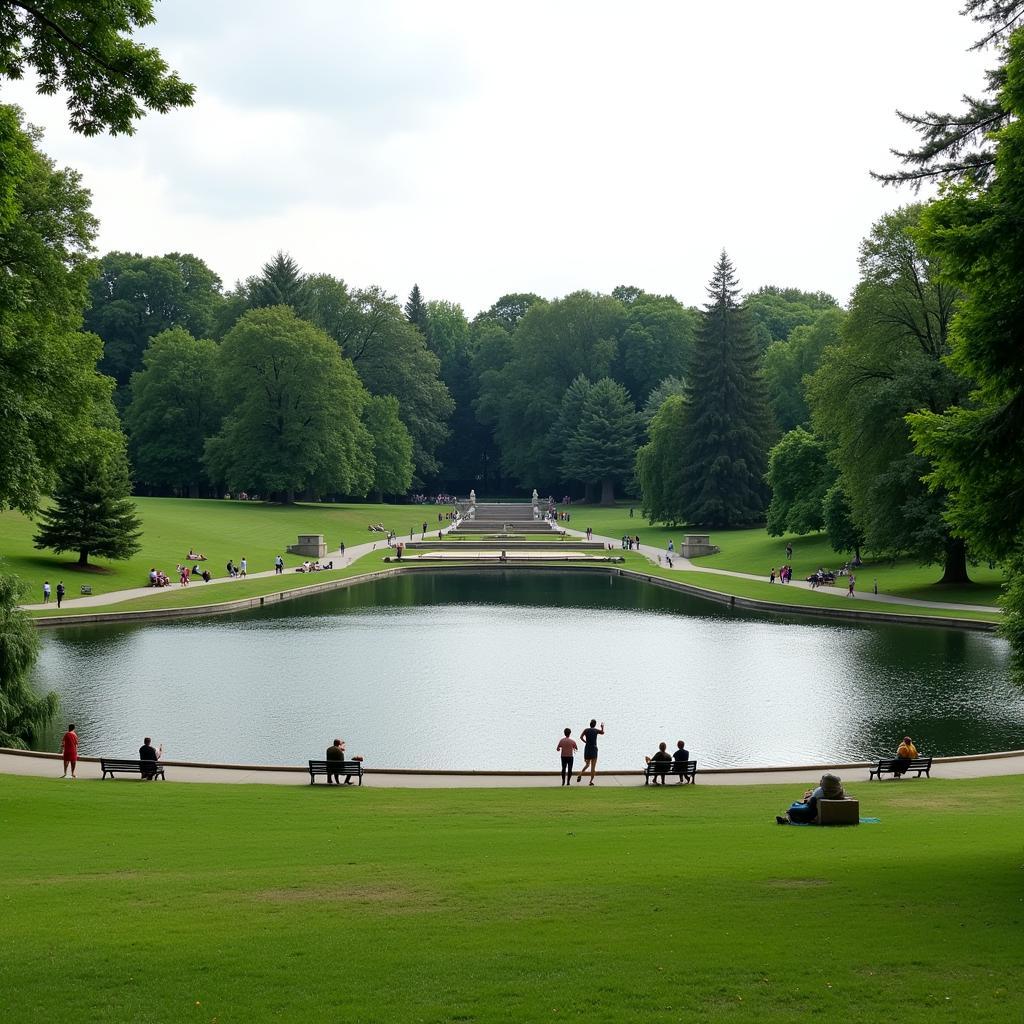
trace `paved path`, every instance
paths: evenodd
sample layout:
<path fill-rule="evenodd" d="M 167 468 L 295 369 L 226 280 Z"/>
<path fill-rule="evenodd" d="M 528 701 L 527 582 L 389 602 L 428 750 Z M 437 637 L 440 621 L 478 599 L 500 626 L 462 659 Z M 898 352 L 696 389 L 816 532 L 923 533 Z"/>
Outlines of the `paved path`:
<path fill-rule="evenodd" d="M 145 586 L 86 596 L 65 598 L 62 607 L 75 608 L 110 605 L 133 599 L 180 590 L 180 584 L 172 583 L 169 587 L 160 589 Z M 383 552 L 388 548 L 385 534 L 373 533 L 370 540 L 362 544 L 346 547 L 345 556 L 341 554 L 340 548 L 328 552 L 322 561 L 333 561 L 336 568 L 341 568 L 376 550 Z M 208 588 L 216 586 L 231 586 L 241 579 L 224 576 L 212 579 L 208 584 L 200 580 L 189 583 L 190 587 Z M 275 576 L 275 569 L 257 572 L 248 572 L 246 579 L 256 579 Z M 20 606 L 28 610 L 55 609 L 55 604 L 53 600 L 48 604 L 27 604 Z M 299 574 L 310 582 L 314 582 L 321 577 L 317 572 L 309 575 Z M 294 568 L 285 568 L 284 576 L 293 579 L 296 575 Z M 426 534 L 416 533 L 420 538 L 435 536 L 437 531 L 428 530 Z M 224 594 L 211 599 L 224 601 L 231 600 L 230 595 Z M 450 525 L 443 528 L 442 532 L 446 533 L 454 527 Z"/>
<path fill-rule="evenodd" d="M 380 788 L 546 788 L 559 785 L 558 772 L 527 774 L 381 772 L 376 774 L 371 769 L 364 777 L 364 785 Z M 769 784 L 802 786 L 819 777 L 824 770 L 835 769 L 848 785 L 867 783 L 868 766 L 862 765 L 820 765 L 733 770 L 700 770 L 697 785 L 756 785 Z M 204 766 L 167 761 L 168 780 L 176 782 L 293 785 L 309 784 L 306 767 L 262 768 L 258 766 Z M 961 779 L 1024 774 L 1024 750 L 1005 754 L 946 760 L 936 758 L 932 769 L 934 777 Z M 52 778 L 70 786 L 71 780 L 60 780 L 62 766 L 59 754 L 0 751 L 0 788 L 4 774 Z M 597 786 L 643 787 L 643 779 L 639 773 L 598 773 Z M 98 762 L 79 760 L 79 781 L 97 780 L 101 777 Z M 887 780 L 879 785 L 913 785 L 917 779 Z M 585 779 L 582 784 L 575 788 L 587 788 Z"/>
<path fill-rule="evenodd" d="M 1001 612 L 1001 608 L 994 606 L 950 603 L 917 599 L 860 591 L 857 596 L 875 602 L 898 605 L 924 607 L 952 611 L 970 611 Z M 696 564 L 677 553 L 673 553 L 671 571 L 689 571 L 728 576 L 765 583 L 766 577 Z M 828 586 L 813 588 L 806 580 L 794 580 L 787 584 L 777 584 L 783 591 L 790 586 L 838 596 L 847 596 L 847 588 Z M 667 568 L 666 549 L 640 544 L 639 551 L 651 560 Z M 621 538 L 616 539 L 593 534 L 594 540 L 611 543 L 616 550 L 621 550 Z M 559 524 L 568 533 L 581 538 L 586 538 L 585 531 L 581 531 Z M 851 606 L 856 607 L 856 595 L 851 601 Z"/>

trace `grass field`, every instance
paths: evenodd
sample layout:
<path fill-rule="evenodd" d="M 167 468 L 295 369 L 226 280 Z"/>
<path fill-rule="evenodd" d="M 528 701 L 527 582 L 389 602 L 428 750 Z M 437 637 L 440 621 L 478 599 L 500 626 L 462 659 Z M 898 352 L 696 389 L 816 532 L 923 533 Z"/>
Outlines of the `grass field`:
<path fill-rule="evenodd" d="M 767 578 L 772 567 L 778 568 L 786 559 L 785 550 L 787 542 L 792 542 L 794 578 L 806 578 L 820 566 L 835 569 L 846 560 L 833 551 L 824 535 L 770 537 L 763 528 L 712 532 L 711 541 L 721 547 L 721 553 L 694 560 L 698 564 L 712 568 L 748 573 Z M 972 584 L 966 586 L 937 584 L 942 569 L 937 566 L 921 566 L 906 558 L 896 562 L 874 561 L 866 554 L 866 563 L 856 574 L 861 594 L 871 591 L 876 578 L 880 593 L 915 599 L 984 605 L 994 605 L 999 594 L 1003 576 L 1000 570 L 990 570 L 984 565 L 969 567 Z M 629 519 L 629 505 L 606 508 L 587 506 L 569 506 L 572 517 L 569 526 L 582 531 L 590 526 L 599 534 L 619 538 L 624 534 L 640 534 L 641 542 L 664 549 L 671 538 L 677 549 L 688 530 L 652 526 L 640 517 L 637 504 L 635 518 Z"/>
<path fill-rule="evenodd" d="M 864 814 L 882 822 L 848 829 L 780 828 L 772 820 L 810 779 L 785 787 L 687 787 L 659 789 L 405 790 L 199 785 L 27 779 L 0 776 L 4 926 L 0 938 L 0 996 L 5 1024 L 60 1020 L 138 1024 L 165 1022 L 535 1022 L 833 1022 L 864 1024 L 910 1019 L 947 1024 L 1020 1024 L 1019 943 L 1024 914 L 1020 893 L 1023 779 L 852 784 Z"/>
<path fill-rule="evenodd" d="M 289 567 L 301 564 L 304 558 L 285 554 L 286 545 L 295 543 L 299 533 L 324 534 L 329 551 L 337 548 L 342 539 L 348 547 L 374 538 L 367 525 L 379 522 L 407 537 L 410 526 L 419 529 L 424 520 L 436 529 L 438 506 L 295 504 L 287 507 L 256 502 L 151 498 L 135 498 L 143 525 L 142 550 L 124 563 L 97 559 L 100 570 L 80 571 L 75 564 L 77 555 L 38 551 L 31 544 L 36 525 L 18 512 L 0 513 L 0 556 L 6 569 L 20 575 L 31 587 L 28 601 L 41 601 L 42 580 L 47 579 L 54 585 L 62 577 L 70 597 L 78 594 L 81 583 L 88 583 L 96 594 L 146 585 L 149 569 L 154 566 L 173 575 L 174 564 L 183 561 L 192 544 L 196 551 L 206 554 L 213 574 L 219 578 L 229 557 L 236 563 L 245 556 L 251 572 L 272 569 L 274 555 L 281 554 Z"/>

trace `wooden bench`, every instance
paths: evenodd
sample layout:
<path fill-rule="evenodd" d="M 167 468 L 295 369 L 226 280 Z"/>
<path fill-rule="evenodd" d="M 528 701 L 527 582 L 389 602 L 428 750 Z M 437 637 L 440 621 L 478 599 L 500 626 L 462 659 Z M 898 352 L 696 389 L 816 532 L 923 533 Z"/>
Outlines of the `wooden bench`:
<path fill-rule="evenodd" d="M 923 773 L 930 778 L 930 771 L 933 757 L 919 757 L 912 759 L 900 758 L 880 759 L 875 767 L 869 771 L 869 782 L 876 776 L 880 781 L 883 774 L 891 774 L 896 778 L 911 771 L 916 771 L 916 777 L 920 778 Z"/>
<path fill-rule="evenodd" d="M 645 766 L 644 776 L 645 786 L 650 783 L 651 778 L 665 776 L 665 777 L 682 775 L 684 782 L 695 783 L 695 776 L 697 772 L 697 762 L 694 760 L 683 763 L 674 761 L 670 763 L 660 762 L 651 762 Z"/>
<path fill-rule="evenodd" d="M 100 764 L 104 780 L 108 775 L 113 778 L 115 772 L 137 774 L 141 777 L 146 774 L 165 781 L 164 767 L 158 762 L 134 760 L 125 760 L 101 758 Z"/>
<path fill-rule="evenodd" d="M 314 784 L 316 776 L 339 775 L 354 776 L 358 777 L 358 785 L 362 785 L 363 768 L 361 761 L 347 760 L 340 761 L 336 760 L 311 760 L 307 763 L 310 777 L 310 785 Z"/>

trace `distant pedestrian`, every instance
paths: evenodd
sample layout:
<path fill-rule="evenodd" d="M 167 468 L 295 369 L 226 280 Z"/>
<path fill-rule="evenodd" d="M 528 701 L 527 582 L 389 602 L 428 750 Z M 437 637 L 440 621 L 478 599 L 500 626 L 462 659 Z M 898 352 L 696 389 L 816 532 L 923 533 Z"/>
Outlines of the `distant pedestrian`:
<path fill-rule="evenodd" d="M 424 538 L 428 528 L 428 524 L 425 520 L 422 524 L 422 536 L 423 534 Z"/>
<path fill-rule="evenodd" d="M 674 552 L 674 543 L 672 539 L 669 539 L 667 545 L 667 552 L 669 556 Z"/>
<path fill-rule="evenodd" d="M 274 562 L 275 570 L 275 574 L 283 574 L 283 559 L 281 555 L 276 555 Z"/>
<path fill-rule="evenodd" d="M 776 572 L 775 567 L 771 567 L 769 583 L 774 584 L 776 576 Z"/>
<path fill-rule="evenodd" d="M 56 590 L 57 606 L 59 610 L 66 592 L 63 581 L 59 581 Z"/>
<path fill-rule="evenodd" d="M 50 602 L 51 594 L 51 586 L 48 580 L 45 580 L 43 586 L 43 603 L 45 604 Z"/>
<path fill-rule="evenodd" d="M 247 574 L 247 559 L 243 556 L 240 562 L 239 575 L 244 578 Z"/>
<path fill-rule="evenodd" d="M 339 550 L 340 550 L 340 554 L 343 558 L 344 557 L 345 553 L 345 544 L 343 540 L 342 542 L 341 540 Z"/>
<path fill-rule="evenodd" d="M 855 576 L 851 572 L 848 579 L 848 592 L 847 596 L 850 597 L 854 596 L 855 586 Z"/>
<path fill-rule="evenodd" d="M 598 729 L 596 719 L 591 719 L 589 727 L 581 731 L 581 737 L 584 742 L 584 767 L 577 778 L 577 783 L 581 782 L 589 767 L 590 773 L 590 786 L 594 786 L 598 753 L 597 737 L 605 733 L 603 721 Z"/>
<path fill-rule="evenodd" d="M 791 542 L 787 542 L 786 549 L 787 562 L 792 562 L 793 547 Z"/>
<path fill-rule="evenodd" d="M 78 738 L 75 729 L 75 723 L 70 723 L 61 741 L 61 750 L 63 765 L 63 777 L 67 777 L 69 767 L 70 767 L 72 780 L 77 777 L 76 773 L 78 754 Z"/>
<path fill-rule="evenodd" d="M 635 538 L 634 536 L 636 550 L 639 551 L 640 549 L 640 539 L 639 535 L 635 535 Z"/>
<path fill-rule="evenodd" d="M 565 727 L 563 738 L 555 745 L 561 756 L 561 786 L 570 786 L 575 752 L 578 748 L 576 743 L 571 737 L 571 729 Z"/>
<path fill-rule="evenodd" d="M 634 518 L 634 509 L 632 506 L 629 510 L 629 518 Z"/>

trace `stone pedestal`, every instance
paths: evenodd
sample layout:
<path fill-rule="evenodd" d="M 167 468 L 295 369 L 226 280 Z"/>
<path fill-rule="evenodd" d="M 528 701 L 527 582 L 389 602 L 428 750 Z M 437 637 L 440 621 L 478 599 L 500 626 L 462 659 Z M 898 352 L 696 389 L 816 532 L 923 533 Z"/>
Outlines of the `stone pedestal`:
<path fill-rule="evenodd" d="M 686 535 L 680 547 L 679 552 L 684 558 L 691 558 L 718 553 L 721 549 L 716 545 L 711 544 L 709 535 Z"/>
<path fill-rule="evenodd" d="M 299 555 L 310 558 L 322 559 L 326 554 L 326 547 L 323 535 L 298 535 L 298 544 L 286 546 L 287 553 Z"/>

